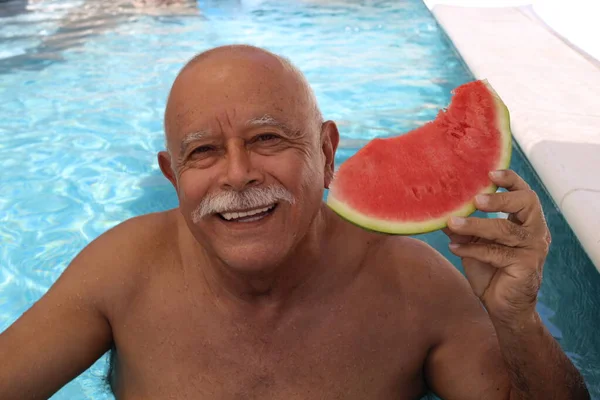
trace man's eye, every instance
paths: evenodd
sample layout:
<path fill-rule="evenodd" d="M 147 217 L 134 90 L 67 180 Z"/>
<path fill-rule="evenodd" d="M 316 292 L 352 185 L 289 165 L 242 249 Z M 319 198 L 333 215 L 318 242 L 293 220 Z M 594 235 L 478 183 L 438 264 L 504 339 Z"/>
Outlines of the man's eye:
<path fill-rule="evenodd" d="M 269 134 L 262 134 L 257 136 L 255 140 L 256 141 L 267 141 L 274 140 L 279 138 L 277 135 L 268 133 Z"/>
<path fill-rule="evenodd" d="M 195 148 L 191 153 L 191 154 L 206 153 L 211 151 L 215 149 L 214 148 L 213 146 L 202 146 Z"/>

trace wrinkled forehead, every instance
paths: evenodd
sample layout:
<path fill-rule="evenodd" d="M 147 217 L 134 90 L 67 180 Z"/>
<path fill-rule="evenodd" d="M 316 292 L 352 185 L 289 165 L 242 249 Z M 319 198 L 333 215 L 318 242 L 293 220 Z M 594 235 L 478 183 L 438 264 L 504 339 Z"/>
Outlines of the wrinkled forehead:
<path fill-rule="evenodd" d="M 243 60 L 238 63 L 233 62 L 221 63 L 202 63 L 183 71 L 176 80 L 170 94 L 165 115 L 165 131 L 170 139 L 180 141 L 186 134 L 209 130 L 214 132 L 225 128 L 222 124 L 229 124 L 228 129 L 235 129 L 246 125 L 250 122 L 266 118 L 285 124 L 293 129 L 303 129 L 301 125 L 307 123 L 311 108 L 310 101 L 300 80 L 284 67 L 273 62 L 250 62 Z"/>

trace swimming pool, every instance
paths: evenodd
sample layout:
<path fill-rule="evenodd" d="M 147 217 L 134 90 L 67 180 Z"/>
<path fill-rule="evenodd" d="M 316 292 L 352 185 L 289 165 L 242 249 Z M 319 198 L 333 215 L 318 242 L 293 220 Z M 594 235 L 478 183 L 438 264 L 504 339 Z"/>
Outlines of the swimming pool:
<path fill-rule="evenodd" d="M 195 53 L 214 46 L 236 42 L 257 44 L 288 57 L 305 72 L 314 88 L 325 116 L 338 122 L 342 139 L 337 158 L 338 165 L 372 137 L 400 134 L 435 117 L 438 109 L 447 105 L 451 88 L 473 79 L 421 1 L 371 1 L 339 0 L 239 1 L 200 1 L 201 15 L 196 8 L 141 10 L 110 2 L 42 1 L 24 11 L 18 2 L 0 5 L 0 200 L 0 332 L 6 328 L 46 291 L 78 251 L 98 235 L 129 217 L 177 206 L 176 195 L 157 167 L 156 152 L 162 148 L 162 113 L 169 87 L 182 64 Z M 600 294 L 600 277 L 517 148 L 512 165 L 540 194 L 554 241 L 546 266 L 538 309 L 548 327 L 584 375 L 595 398 L 600 399 Z M 101 382 L 107 366 L 105 357 L 59 392 L 52 399 L 112 399 Z M 458 260 L 447 251 L 445 235 L 437 232 L 422 236 L 458 266 Z"/>

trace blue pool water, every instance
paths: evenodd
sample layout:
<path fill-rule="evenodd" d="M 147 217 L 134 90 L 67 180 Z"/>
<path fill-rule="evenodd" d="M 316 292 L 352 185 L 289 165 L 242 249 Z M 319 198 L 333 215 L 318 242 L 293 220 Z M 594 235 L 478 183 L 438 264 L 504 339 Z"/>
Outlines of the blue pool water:
<path fill-rule="evenodd" d="M 141 214 L 177 206 L 174 191 L 161 175 L 156 162 L 156 152 L 162 149 L 162 114 L 168 90 L 181 65 L 195 53 L 214 46 L 232 43 L 246 43 L 262 46 L 288 57 L 305 72 L 314 88 L 325 116 L 338 122 L 342 138 L 337 161 L 338 165 L 369 139 L 399 134 L 434 118 L 438 109 L 448 104 L 451 88 L 473 79 L 421 1 L 293 0 L 205 1 L 175 8 L 134 8 L 124 3 L 93 1 L 39 1 L 27 7 L 17 0 L 0 5 L 0 332 L 7 328 L 50 287 L 73 257 L 93 239 L 122 220 Z M 600 397 L 600 277 L 521 153 L 517 148 L 512 166 L 539 192 L 554 240 L 548 259 L 538 309 L 548 327 L 583 373 L 596 400 Z M 53 399 L 112 399 L 101 382 L 107 366 L 105 357 L 55 395 Z M 460 268 L 458 260 L 447 251 L 447 241 L 441 231 L 422 236 Z"/>

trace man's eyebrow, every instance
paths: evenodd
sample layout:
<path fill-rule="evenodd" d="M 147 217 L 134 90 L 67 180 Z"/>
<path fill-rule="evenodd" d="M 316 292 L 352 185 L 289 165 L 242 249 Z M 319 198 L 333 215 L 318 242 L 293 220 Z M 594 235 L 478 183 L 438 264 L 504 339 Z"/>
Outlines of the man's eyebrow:
<path fill-rule="evenodd" d="M 300 132 L 291 128 L 284 123 L 279 121 L 267 114 L 260 117 L 254 118 L 247 121 L 246 125 L 250 127 L 269 126 L 276 127 L 282 130 L 286 134 L 292 138 L 300 136 Z M 183 154 L 189 145 L 194 142 L 203 139 L 211 134 L 211 132 L 207 130 L 201 130 L 186 134 L 181 142 L 180 149 L 180 154 Z"/>
<path fill-rule="evenodd" d="M 210 132 L 206 130 L 199 130 L 201 131 L 197 131 L 186 134 L 183 139 L 181 143 L 180 150 L 180 154 L 183 154 L 188 146 L 192 143 L 196 141 L 200 140 L 204 138 L 210 134 Z"/>
<path fill-rule="evenodd" d="M 270 126 L 275 127 L 280 129 L 289 136 L 293 138 L 299 136 L 300 132 L 293 129 L 284 123 L 277 120 L 271 116 L 267 114 L 263 115 L 263 116 L 251 119 L 247 121 L 246 125 L 251 127 Z"/>

